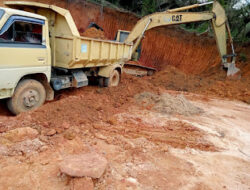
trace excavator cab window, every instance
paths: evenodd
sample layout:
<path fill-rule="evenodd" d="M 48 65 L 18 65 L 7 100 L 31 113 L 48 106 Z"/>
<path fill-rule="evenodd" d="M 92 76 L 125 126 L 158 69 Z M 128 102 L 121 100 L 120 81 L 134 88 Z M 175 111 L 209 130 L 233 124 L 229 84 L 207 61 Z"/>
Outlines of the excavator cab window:
<path fill-rule="evenodd" d="M 130 33 L 129 31 L 119 30 L 118 31 L 116 34 L 115 41 L 120 42 L 124 42 L 126 40 Z"/>
<path fill-rule="evenodd" d="M 119 43 L 120 42 L 124 42 L 127 38 L 129 34 L 129 32 L 125 31 L 120 31 Z"/>
<path fill-rule="evenodd" d="M 130 32 L 128 31 L 119 30 L 116 35 L 115 41 L 122 42 L 124 42 L 127 38 L 129 36 Z M 141 49 L 142 45 L 140 44 L 134 53 L 133 52 L 132 59 L 134 61 L 138 61 L 141 55 Z"/>

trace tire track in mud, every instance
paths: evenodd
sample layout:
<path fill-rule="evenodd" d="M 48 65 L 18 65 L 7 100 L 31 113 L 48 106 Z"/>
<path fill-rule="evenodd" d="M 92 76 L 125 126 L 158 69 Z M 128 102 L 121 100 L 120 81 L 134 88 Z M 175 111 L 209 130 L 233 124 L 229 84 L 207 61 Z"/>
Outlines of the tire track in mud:
<path fill-rule="evenodd" d="M 120 120 L 112 116 L 112 119 L 108 120 L 108 125 L 99 124 L 95 124 L 93 127 L 99 132 L 101 131 L 102 135 L 109 137 L 114 136 L 118 134 L 123 136 L 128 139 L 146 138 L 148 140 L 156 144 L 165 144 L 175 148 L 183 149 L 187 148 L 191 148 L 203 151 L 215 152 L 220 150 L 214 145 L 206 140 L 205 137 L 207 136 L 206 132 L 199 129 L 189 124 L 183 122 L 177 121 L 169 121 L 165 126 L 157 127 L 153 127 L 143 123 L 141 119 L 137 119 L 137 122 L 130 119 L 124 122 L 118 121 Z"/>

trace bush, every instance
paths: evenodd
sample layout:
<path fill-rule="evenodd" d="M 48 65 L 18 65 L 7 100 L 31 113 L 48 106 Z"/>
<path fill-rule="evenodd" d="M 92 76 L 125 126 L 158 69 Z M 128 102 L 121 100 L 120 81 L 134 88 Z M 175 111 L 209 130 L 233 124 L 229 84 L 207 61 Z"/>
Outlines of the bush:
<path fill-rule="evenodd" d="M 239 7 L 239 0 L 218 0 L 222 5 L 226 11 L 234 40 L 242 43 L 246 42 L 250 42 L 250 3 L 245 6 Z M 180 7 L 190 5 L 197 3 L 200 3 L 200 0 L 184 0 L 186 1 L 180 0 L 133 0 L 129 1 L 125 0 L 108 0 L 109 2 L 133 12 L 139 15 L 144 16 L 152 13 L 158 11 L 162 11 L 167 9 Z M 203 33 L 208 31 L 212 31 L 208 23 L 203 23 L 199 22 L 197 23 L 193 23 L 182 25 L 181 27 L 188 31 L 199 33 Z M 201 7 L 194 9 L 189 10 L 191 11 L 197 11 L 199 12 L 208 10 L 210 8 L 206 7 Z M 106 2 L 108 1 L 102 0 L 91 0 L 98 2 Z M 210 32 L 211 36 L 213 34 Z M 210 1 L 212 0 L 207 0 Z"/>

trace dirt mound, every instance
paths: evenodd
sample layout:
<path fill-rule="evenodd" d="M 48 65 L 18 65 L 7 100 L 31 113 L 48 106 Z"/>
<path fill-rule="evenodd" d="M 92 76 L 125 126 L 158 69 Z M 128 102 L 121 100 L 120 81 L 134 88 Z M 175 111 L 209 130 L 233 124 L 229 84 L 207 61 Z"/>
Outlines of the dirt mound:
<path fill-rule="evenodd" d="M 199 75 L 195 75 L 187 74 L 176 68 L 171 66 L 167 66 L 159 72 L 158 72 L 153 76 L 149 78 L 149 81 L 156 86 L 170 90 L 175 90 L 180 91 L 191 92 L 201 94 L 229 99 L 234 99 L 242 101 L 246 103 L 250 103 L 250 75 L 248 74 L 250 66 L 250 62 L 239 62 L 238 66 L 241 70 L 242 76 L 240 80 L 232 80 L 226 77 L 226 71 L 219 66 L 214 67 Z"/>
<path fill-rule="evenodd" d="M 142 93 L 135 96 L 135 97 L 138 103 L 143 104 L 144 107 L 152 106 L 154 110 L 160 113 L 167 114 L 177 114 L 189 116 L 192 115 L 203 113 L 203 110 L 195 106 L 182 95 L 172 96 L 174 95 L 166 94 L 158 95 L 148 92 L 144 92 Z"/>
<path fill-rule="evenodd" d="M 84 33 L 81 33 L 81 37 L 82 36 L 93 38 L 105 40 L 107 40 L 107 39 L 104 34 L 105 33 L 101 30 L 99 30 L 93 27 L 90 27 L 92 28 L 88 28 L 87 31 L 86 29 Z"/>

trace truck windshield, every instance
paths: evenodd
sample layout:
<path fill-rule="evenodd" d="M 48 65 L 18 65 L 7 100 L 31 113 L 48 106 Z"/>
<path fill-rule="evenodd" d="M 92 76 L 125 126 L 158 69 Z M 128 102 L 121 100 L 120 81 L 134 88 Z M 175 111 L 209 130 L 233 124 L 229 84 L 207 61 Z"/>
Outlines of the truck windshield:
<path fill-rule="evenodd" d="M 0 21 L 3 16 L 5 12 L 3 9 L 0 9 Z"/>

